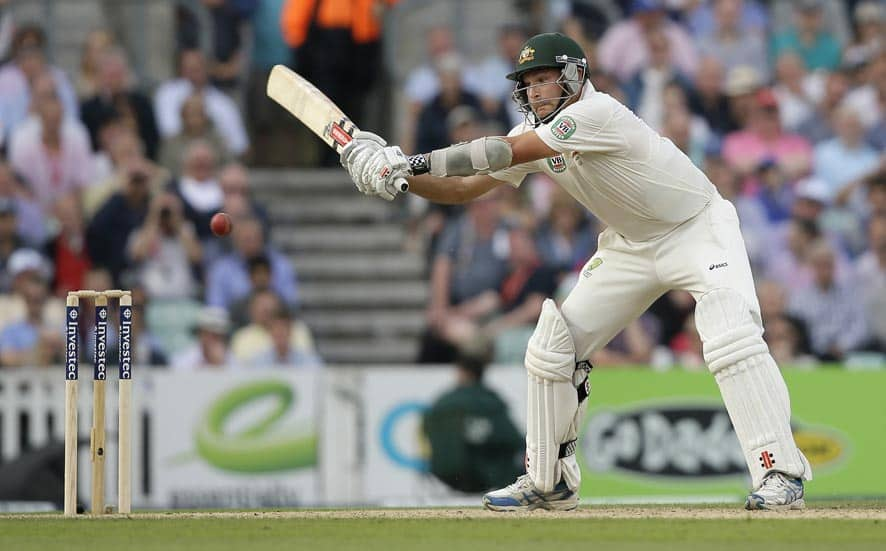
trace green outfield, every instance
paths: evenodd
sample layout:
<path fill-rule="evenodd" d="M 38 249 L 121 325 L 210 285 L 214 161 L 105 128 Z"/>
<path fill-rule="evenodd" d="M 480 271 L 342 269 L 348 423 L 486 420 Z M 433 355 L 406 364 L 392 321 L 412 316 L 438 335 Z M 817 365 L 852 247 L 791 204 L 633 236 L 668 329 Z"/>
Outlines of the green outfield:
<path fill-rule="evenodd" d="M 756 549 L 836 550 L 840 551 L 886 549 L 886 508 L 880 503 L 814 505 L 799 513 L 747 513 L 730 506 L 663 506 L 585 507 L 574 513 L 491 514 L 477 509 L 461 508 L 450 509 L 192 513 L 147 513 L 121 517 L 63 519 L 58 515 L 0 515 L 0 549 L 23 551 L 43 551 L 84 549 L 252 551 L 279 550 L 340 550 L 351 549 L 387 551 L 409 549 L 456 551 L 600 549 L 611 550 L 741 550 Z"/>

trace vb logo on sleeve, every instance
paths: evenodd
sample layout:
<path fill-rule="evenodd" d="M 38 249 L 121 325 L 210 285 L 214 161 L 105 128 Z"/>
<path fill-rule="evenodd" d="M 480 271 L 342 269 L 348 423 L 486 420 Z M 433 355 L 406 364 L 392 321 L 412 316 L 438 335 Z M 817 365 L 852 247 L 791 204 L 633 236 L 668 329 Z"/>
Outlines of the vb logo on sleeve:
<path fill-rule="evenodd" d="M 551 131 L 555 138 L 561 140 L 565 140 L 573 135 L 577 128 L 577 123 L 571 116 L 561 116 L 551 127 Z"/>

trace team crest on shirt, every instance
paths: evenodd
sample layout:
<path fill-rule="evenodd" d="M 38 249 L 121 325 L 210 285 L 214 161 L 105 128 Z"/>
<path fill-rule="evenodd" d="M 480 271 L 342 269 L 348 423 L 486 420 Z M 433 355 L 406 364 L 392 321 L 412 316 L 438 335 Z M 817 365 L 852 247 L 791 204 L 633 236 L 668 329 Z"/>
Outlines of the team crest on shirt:
<path fill-rule="evenodd" d="M 565 140 L 573 135 L 577 128 L 577 123 L 571 116 L 561 116 L 551 127 L 551 131 L 555 138 L 561 140 Z"/>
<path fill-rule="evenodd" d="M 553 157 L 547 158 L 547 162 L 551 170 L 555 173 L 561 173 L 566 170 L 567 166 L 564 156 L 561 154 Z"/>

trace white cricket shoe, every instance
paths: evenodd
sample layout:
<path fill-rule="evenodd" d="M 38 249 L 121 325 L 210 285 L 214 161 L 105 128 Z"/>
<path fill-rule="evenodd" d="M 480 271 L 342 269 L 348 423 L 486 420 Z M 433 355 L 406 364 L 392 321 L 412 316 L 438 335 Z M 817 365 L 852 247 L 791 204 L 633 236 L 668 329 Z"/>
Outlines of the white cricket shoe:
<path fill-rule="evenodd" d="M 745 505 L 746 510 L 797 510 L 805 508 L 804 493 L 804 486 L 801 479 L 788 476 L 780 472 L 770 472 L 764 479 L 760 488 L 748 496 Z"/>
<path fill-rule="evenodd" d="M 483 503 L 486 508 L 495 511 L 527 511 L 538 509 L 565 511 L 574 509 L 578 506 L 579 498 L 577 493 L 569 489 L 565 482 L 561 480 L 551 492 L 543 493 L 536 488 L 528 474 L 523 474 L 514 483 L 502 489 L 491 491 L 483 496 Z"/>

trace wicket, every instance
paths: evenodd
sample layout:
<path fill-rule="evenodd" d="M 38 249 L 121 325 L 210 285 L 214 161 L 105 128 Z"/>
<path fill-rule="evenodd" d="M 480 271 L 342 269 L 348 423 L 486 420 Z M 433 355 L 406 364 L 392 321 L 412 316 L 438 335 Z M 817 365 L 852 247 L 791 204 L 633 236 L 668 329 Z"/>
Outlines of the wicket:
<path fill-rule="evenodd" d="M 119 376 L 118 427 L 118 512 L 131 513 L 131 344 L 132 300 L 130 291 L 116 290 L 99 291 L 83 290 L 68 293 L 66 302 L 65 429 L 64 515 L 69 518 L 77 514 L 77 470 L 78 436 L 77 410 L 78 394 L 80 299 L 93 298 L 95 303 L 95 328 L 92 428 L 90 434 L 90 448 L 92 459 L 92 515 L 104 513 L 105 413 L 105 386 L 106 378 L 108 298 L 119 298 L 119 353 L 118 358 Z"/>

